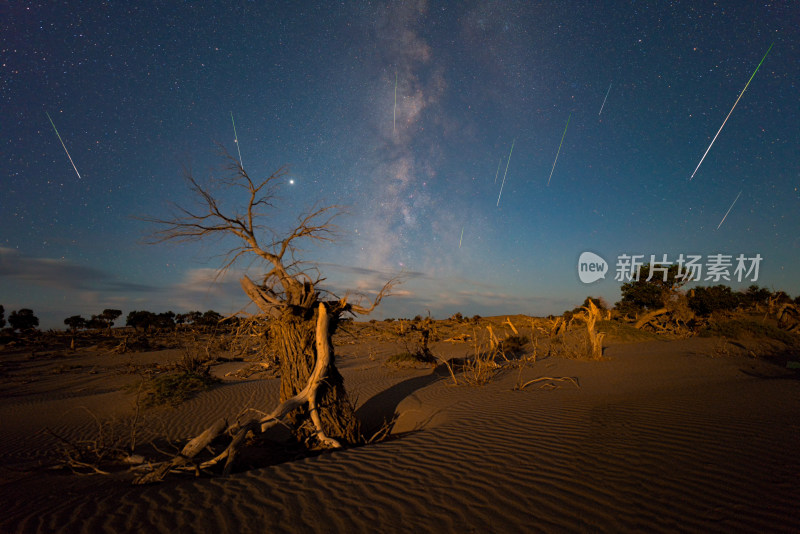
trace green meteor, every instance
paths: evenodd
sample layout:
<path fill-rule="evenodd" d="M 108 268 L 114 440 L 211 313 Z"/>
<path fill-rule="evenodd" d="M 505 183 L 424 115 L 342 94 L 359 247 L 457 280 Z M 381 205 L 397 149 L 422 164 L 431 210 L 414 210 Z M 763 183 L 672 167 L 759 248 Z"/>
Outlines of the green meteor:
<path fill-rule="evenodd" d="M 569 122 L 571 118 L 571 113 L 568 117 L 568 121 L 567 121 L 557 153 L 551 172 L 550 176 L 549 176 L 547 185 L 549 186 L 550 180 L 552 177 L 560 152 L 567 130 Z"/>
<path fill-rule="evenodd" d="M 716 135 L 715 135 L 690 178 L 692 180 L 703 161 L 710 150 L 711 146 L 713 145 L 728 119 L 731 115 L 736 106 L 743 95 L 762 64 L 774 45 L 774 41 L 764 55 L 742 91 L 728 114 L 722 124 Z"/>

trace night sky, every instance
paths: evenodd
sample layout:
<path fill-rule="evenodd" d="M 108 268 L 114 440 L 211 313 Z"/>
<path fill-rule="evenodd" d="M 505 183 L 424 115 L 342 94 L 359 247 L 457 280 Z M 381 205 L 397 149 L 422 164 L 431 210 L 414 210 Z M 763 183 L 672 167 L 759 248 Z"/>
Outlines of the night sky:
<path fill-rule="evenodd" d="M 501 313 L 556 314 L 580 304 L 588 294 L 619 300 L 615 268 L 619 255 L 762 256 L 757 285 L 800 295 L 800 9 L 796 2 L 346 2 L 308 7 L 306 2 L 136 2 L 0 2 L 0 302 L 7 310 L 31 307 L 45 326 L 63 328 L 63 319 L 76 313 L 88 317 L 108 308 L 183 312 L 196 309 L 233 313 L 248 303 L 237 282 L 243 268 L 257 277 L 260 265 L 243 262 L 219 282 L 212 279 L 230 242 L 148 245 L 146 235 L 156 229 L 140 217 L 168 217 L 171 201 L 191 206 L 182 169 L 188 165 L 197 179 L 223 175 L 215 143 L 221 143 L 256 178 L 289 164 L 293 183 L 284 182 L 272 224 L 280 231 L 313 205 L 343 205 L 336 243 L 304 245 L 299 257 L 318 263 L 328 288 L 342 295 L 348 288 L 372 294 L 391 276 L 404 270 L 407 282 L 372 317 Z M 578 279 L 578 259 L 583 251 L 595 252 L 610 264 L 606 278 L 587 286 Z M 690 177 L 770 46 L 770 50 L 695 174 Z M 754 282 L 715 280 L 740 290 Z M 72 162 L 51 125 L 49 113 Z"/>

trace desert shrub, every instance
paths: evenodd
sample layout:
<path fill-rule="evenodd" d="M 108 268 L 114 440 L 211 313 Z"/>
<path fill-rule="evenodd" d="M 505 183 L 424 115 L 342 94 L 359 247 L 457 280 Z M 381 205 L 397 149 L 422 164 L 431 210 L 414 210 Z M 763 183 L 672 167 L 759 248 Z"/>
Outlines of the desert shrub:
<path fill-rule="evenodd" d="M 750 337 L 771 339 L 779 341 L 787 345 L 794 346 L 800 346 L 800 336 L 782 330 L 773 324 L 765 322 L 739 319 L 729 319 L 731 320 L 712 321 L 698 333 L 704 337 L 711 337 L 718 336 L 733 339 L 741 339 Z"/>
<path fill-rule="evenodd" d="M 635 328 L 633 325 L 617 321 L 607 320 L 602 320 L 597 322 L 596 327 L 598 330 L 606 333 L 606 340 L 610 342 L 621 343 L 630 343 L 663 339 L 655 333 L 648 331 Z"/>
<path fill-rule="evenodd" d="M 546 354 L 569 359 L 586 359 L 591 353 L 590 348 L 589 338 L 585 329 L 564 331 L 560 334 L 552 337 L 546 341 L 544 347 Z"/>
<path fill-rule="evenodd" d="M 688 280 L 678 276 L 678 264 L 670 266 L 667 272 L 666 282 L 662 273 L 655 274 L 651 280 L 646 280 L 650 275 L 650 265 L 646 264 L 641 267 L 638 280 L 626 282 L 621 287 L 622 300 L 616 303 L 615 308 L 622 314 L 635 314 L 645 310 L 654 310 L 664 307 L 674 293 L 678 291 Z"/>
<path fill-rule="evenodd" d="M 177 362 L 176 366 L 180 371 L 193 374 L 204 375 L 209 375 L 209 364 L 211 357 L 208 351 L 208 347 L 202 347 L 199 343 L 195 343 L 182 347 L 182 358 Z"/>
<path fill-rule="evenodd" d="M 518 335 L 512 335 L 499 342 L 498 346 L 498 351 L 505 356 L 517 355 L 523 351 L 524 347 L 529 341 L 529 337 Z"/>
<path fill-rule="evenodd" d="M 709 316 L 711 313 L 719 311 L 727 311 L 735 309 L 740 303 L 739 295 L 733 292 L 730 287 L 723 285 L 706 287 L 697 287 L 690 291 L 688 295 L 688 305 L 693 312 L 701 316 Z"/>
<path fill-rule="evenodd" d="M 496 374 L 500 366 L 495 360 L 495 353 L 483 352 L 464 360 L 462 370 L 462 378 L 469 386 L 482 386 L 488 383 Z"/>
<path fill-rule="evenodd" d="M 772 295 L 771 291 L 766 288 L 762 288 L 757 285 L 753 284 L 744 292 L 740 294 L 740 300 L 742 304 L 748 307 L 758 309 L 762 306 L 768 305 L 769 300 Z"/>
<path fill-rule="evenodd" d="M 498 353 L 493 350 L 485 350 L 476 347 L 477 352 L 473 356 L 466 358 L 452 358 L 449 360 L 440 359 L 441 363 L 442 371 L 446 370 L 452 379 L 455 386 L 467 385 L 476 387 L 486 385 L 497 373 L 500 366 L 495 360 Z"/>
<path fill-rule="evenodd" d="M 430 351 L 420 350 L 415 351 L 407 351 L 394 355 L 387 359 L 386 365 L 391 365 L 399 367 L 410 366 L 417 366 L 417 365 L 434 363 L 436 360 Z"/>
<path fill-rule="evenodd" d="M 221 380 L 206 374 L 188 371 L 180 371 L 182 372 L 163 374 L 158 376 L 149 381 L 143 400 L 144 405 L 150 407 L 168 404 L 175 407 L 197 393 L 208 389 Z"/>
<path fill-rule="evenodd" d="M 680 324 L 686 325 L 695 319 L 695 314 L 689 305 L 689 301 L 687 295 L 683 293 L 676 294 L 668 301 L 666 306 L 669 312 L 671 319 Z"/>

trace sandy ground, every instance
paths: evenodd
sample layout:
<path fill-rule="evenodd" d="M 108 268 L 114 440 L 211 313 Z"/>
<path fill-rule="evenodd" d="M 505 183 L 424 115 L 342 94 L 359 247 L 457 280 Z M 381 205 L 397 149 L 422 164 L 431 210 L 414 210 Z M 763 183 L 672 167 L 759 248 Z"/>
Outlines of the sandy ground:
<path fill-rule="evenodd" d="M 125 372 L 133 366 L 163 362 L 171 351 L 110 355 L 100 350 L 81 349 L 76 355 L 4 353 L 0 391 L 0 493 L 3 505 L 1 532 L 578 532 L 800 532 L 800 384 L 795 373 L 733 351 L 720 351 L 720 340 L 699 338 L 609 345 L 599 362 L 540 356 L 536 362 L 505 367 L 486 387 L 457 386 L 442 368 L 397 369 L 383 364 L 388 357 L 404 349 L 396 343 L 373 336 L 339 340 L 336 360 L 361 416 L 372 427 L 396 413 L 393 439 L 217 478 L 172 477 L 157 486 L 131 486 L 129 474 L 81 476 L 43 468 L 53 462 L 59 436 L 74 441 L 98 439 L 98 422 L 130 420 L 139 376 Z M 175 441 L 193 436 L 218 417 L 233 416 L 247 406 L 271 407 L 278 399 L 278 379 L 229 379 L 178 407 L 143 411 L 139 443 L 160 433 Z M 470 344 L 437 342 L 432 351 L 443 358 L 469 354 Z M 519 391 L 514 386 L 541 377 L 571 377 L 577 382 L 541 380 Z M 214 370 L 222 376 L 238 365 L 230 362 Z"/>

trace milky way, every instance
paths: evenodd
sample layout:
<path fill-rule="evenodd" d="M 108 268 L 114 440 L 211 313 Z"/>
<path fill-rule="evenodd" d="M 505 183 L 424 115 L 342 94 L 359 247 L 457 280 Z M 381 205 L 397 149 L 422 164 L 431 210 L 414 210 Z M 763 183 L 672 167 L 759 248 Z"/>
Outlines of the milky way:
<path fill-rule="evenodd" d="M 620 254 L 761 254 L 761 285 L 800 294 L 800 184 L 797 88 L 800 33 L 795 3 L 703 5 L 596 1 L 577 8 L 569 3 L 451 2 L 245 3 L 231 4 L 147 2 L 90 5 L 19 2 L 0 7 L 0 160 L 3 179 L 0 214 L 0 302 L 7 310 L 32 307 L 46 326 L 60 326 L 65 316 L 97 314 L 105 308 L 187 311 L 192 308 L 234 312 L 247 303 L 235 280 L 245 268 L 258 273 L 259 264 L 242 261 L 226 280 L 212 281 L 228 241 L 158 247 L 144 244 L 149 227 L 139 217 L 168 215 L 171 201 L 186 202 L 185 168 L 200 180 L 222 176 L 218 142 L 255 177 L 289 164 L 291 173 L 268 224 L 281 231 L 314 205 L 341 205 L 336 244 L 302 246 L 301 259 L 317 261 L 330 290 L 374 292 L 392 274 L 406 272 L 400 295 L 383 303 L 377 316 L 516 313 L 549 314 L 573 308 L 589 293 L 617 301 L 620 287 L 611 277 L 586 286 L 577 278 L 577 257 L 589 250 L 612 263 Z M 688 177 L 704 150 L 701 173 Z M 218 191 L 225 206 L 234 200 L 231 192 Z M 739 201 L 720 223 L 734 196 Z M 713 136 L 723 118 L 724 134 Z"/>

